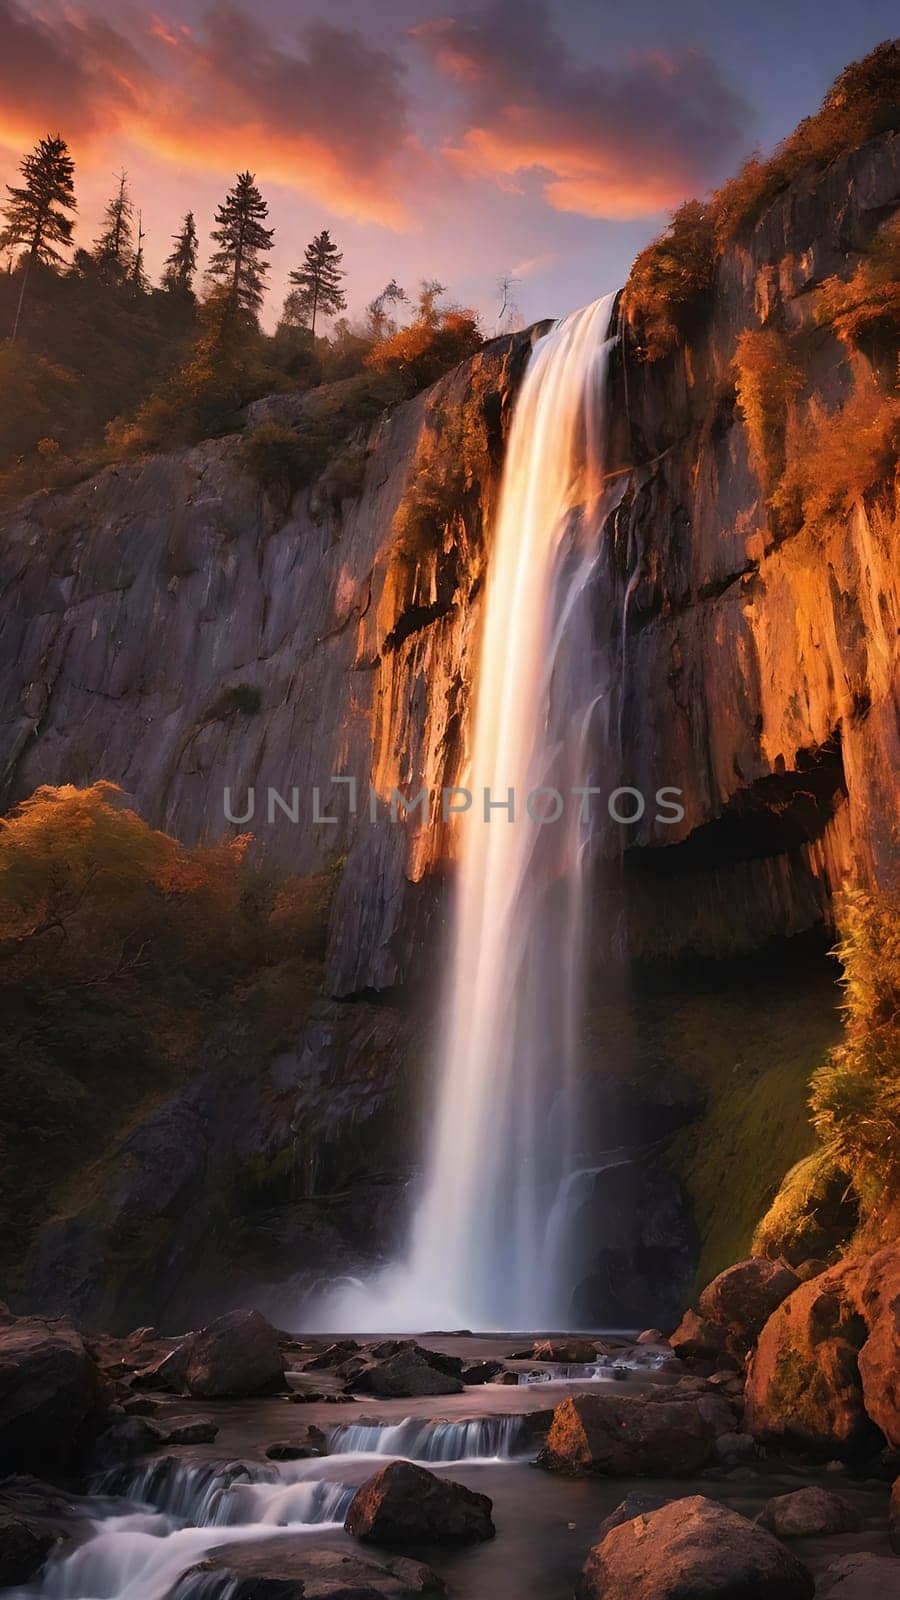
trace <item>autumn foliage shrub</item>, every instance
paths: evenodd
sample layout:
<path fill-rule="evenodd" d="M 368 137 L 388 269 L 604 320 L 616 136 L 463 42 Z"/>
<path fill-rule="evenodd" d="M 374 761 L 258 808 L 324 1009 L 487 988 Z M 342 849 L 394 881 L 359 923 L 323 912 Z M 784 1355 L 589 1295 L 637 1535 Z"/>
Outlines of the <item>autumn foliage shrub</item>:
<path fill-rule="evenodd" d="M 837 951 L 843 966 L 845 1029 L 843 1040 L 812 1079 L 811 1105 L 814 1127 L 829 1153 L 852 1177 L 856 1190 L 876 1214 L 900 1198 L 900 891 L 896 886 L 871 892 L 856 890 L 845 895 L 841 910 L 841 937 Z"/>
<path fill-rule="evenodd" d="M 816 529 L 832 515 L 844 515 L 889 481 L 895 472 L 900 448 L 900 395 L 885 392 L 872 377 L 859 376 L 852 395 L 833 411 L 815 410 L 788 429 L 784 469 L 772 496 L 773 508 L 795 522 Z"/>
<path fill-rule="evenodd" d="M 789 401 L 804 385 L 804 375 L 792 355 L 787 339 L 777 329 L 765 328 L 758 330 L 745 330 L 739 338 L 733 363 L 737 401 L 747 430 L 751 453 L 763 482 L 772 489 L 783 467 L 785 434 Z"/>
<path fill-rule="evenodd" d="M 101 1154 L 120 1128 L 190 1074 L 207 1034 L 225 1021 L 251 1026 L 262 1043 L 276 1044 L 318 990 L 333 874 L 281 879 L 250 864 L 246 837 L 190 847 L 142 822 L 112 785 L 99 782 L 88 788 L 42 788 L 0 822 L 0 1007 L 5 1022 L 0 1041 L 0 1259 L 22 1259 L 18 1246 L 60 1193 L 67 1176 Z"/>
<path fill-rule="evenodd" d="M 861 61 L 850 64 L 837 78 L 816 114 L 803 120 L 766 160 L 755 155 L 705 203 L 690 200 L 673 214 L 668 230 L 637 256 L 622 296 L 623 309 L 635 329 L 638 352 L 643 359 L 656 360 L 670 353 L 680 341 L 690 310 L 699 304 L 713 279 L 717 256 L 728 243 L 757 220 L 764 209 L 805 171 L 820 171 L 838 157 L 856 149 L 879 134 L 900 128 L 900 41 L 882 43 Z"/>
<path fill-rule="evenodd" d="M 757 219 L 762 210 L 806 170 L 821 170 L 840 156 L 860 147 L 878 134 L 900 129 L 900 41 L 888 41 L 845 69 L 829 89 L 818 112 L 804 119 L 767 159 L 751 158 L 736 176 L 719 189 L 710 202 L 710 218 L 718 244 L 723 244 Z"/>
<path fill-rule="evenodd" d="M 240 455 L 243 467 L 261 489 L 283 507 L 287 507 L 298 489 L 312 481 L 324 467 L 326 455 L 323 443 L 312 431 L 271 420 L 261 422 L 241 440 Z"/>
<path fill-rule="evenodd" d="M 685 329 L 685 317 L 712 282 L 715 264 L 714 237 L 706 207 L 700 201 L 688 201 L 675 211 L 665 232 L 637 256 L 621 299 L 623 311 L 635 327 L 639 352 L 645 359 L 656 360 L 670 353 L 676 346 Z"/>
<path fill-rule="evenodd" d="M 386 377 L 397 379 L 407 397 L 411 396 L 432 383 L 460 362 L 476 352 L 483 342 L 474 312 L 454 307 L 443 308 L 427 304 L 427 295 L 423 293 L 419 314 L 414 321 L 375 344 L 366 359 L 367 366 Z"/>
<path fill-rule="evenodd" d="M 456 408 L 442 408 L 439 414 L 432 417 L 420 436 L 406 491 L 398 505 L 393 524 L 396 551 L 404 558 L 415 560 L 439 546 L 444 529 L 454 515 L 462 512 L 468 493 L 484 481 L 489 465 L 485 424 L 476 388 Z"/>
<path fill-rule="evenodd" d="M 896 363 L 896 351 L 900 343 L 900 219 L 894 217 L 874 235 L 863 257 L 848 280 L 830 277 L 822 285 L 817 298 L 815 312 L 817 324 L 830 327 L 849 346 L 863 346 L 876 351 L 882 344 Z"/>

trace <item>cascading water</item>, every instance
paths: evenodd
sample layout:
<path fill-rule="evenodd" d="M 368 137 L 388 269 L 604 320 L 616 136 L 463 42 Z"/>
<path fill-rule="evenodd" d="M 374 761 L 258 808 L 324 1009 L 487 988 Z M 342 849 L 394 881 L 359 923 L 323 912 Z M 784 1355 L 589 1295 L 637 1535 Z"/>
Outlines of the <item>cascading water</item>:
<path fill-rule="evenodd" d="M 333 1429 L 329 1439 L 329 1448 L 332 1454 L 358 1453 L 403 1457 L 414 1461 L 445 1464 L 469 1460 L 487 1461 L 511 1459 L 517 1452 L 517 1445 L 523 1434 L 522 1416 L 511 1415 L 507 1417 L 489 1417 L 450 1422 L 438 1422 L 409 1417 L 396 1424 L 386 1425 L 367 1423 L 346 1425 Z"/>
<path fill-rule="evenodd" d="M 10 1600 L 172 1600 L 220 1600 L 230 1590 L 227 1576 L 197 1569 L 211 1551 L 222 1551 L 229 1545 L 263 1544 L 285 1530 L 294 1538 L 340 1528 L 357 1487 L 374 1469 L 373 1457 L 407 1456 L 438 1468 L 450 1463 L 477 1467 L 515 1458 L 515 1445 L 524 1428 L 521 1415 L 446 1423 L 409 1418 L 396 1425 L 334 1428 L 328 1456 L 276 1464 L 243 1461 L 195 1463 L 164 1457 L 106 1473 L 95 1484 L 94 1516 L 83 1543 L 51 1560 L 35 1587 L 5 1591 Z"/>
<path fill-rule="evenodd" d="M 468 784 L 476 803 L 460 820 L 460 869 L 449 974 L 442 1017 L 444 1038 L 433 1137 L 406 1259 L 369 1283 L 336 1293 L 320 1311 L 322 1326 L 388 1330 L 421 1327 L 537 1328 L 565 1322 L 572 1285 L 566 1281 L 566 1252 L 546 1240 L 553 1201 L 576 1161 L 574 1100 L 590 842 L 590 751 L 606 750 L 609 711 L 602 658 L 595 645 L 590 602 L 605 500 L 603 485 L 604 404 L 614 295 L 562 320 L 534 349 L 513 416 L 491 559 Z"/>

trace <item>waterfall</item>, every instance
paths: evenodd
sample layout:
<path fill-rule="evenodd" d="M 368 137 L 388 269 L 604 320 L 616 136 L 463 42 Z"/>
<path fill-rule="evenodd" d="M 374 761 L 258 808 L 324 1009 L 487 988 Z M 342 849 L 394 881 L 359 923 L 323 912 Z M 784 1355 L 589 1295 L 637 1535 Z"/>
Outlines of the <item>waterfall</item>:
<path fill-rule="evenodd" d="M 493 539 L 476 694 L 475 723 L 467 783 L 475 798 L 471 811 L 459 817 L 459 871 L 450 957 L 441 1018 L 442 1045 L 432 1138 L 406 1259 L 370 1283 L 333 1296 L 322 1325 L 383 1330 L 423 1327 L 532 1328 L 565 1325 L 573 1285 L 566 1278 L 566 1250 L 551 1249 L 546 1230 L 554 1202 L 577 1160 L 574 1103 L 591 835 L 590 798 L 572 792 L 596 783 L 589 757 L 608 748 L 608 699 L 604 661 L 596 646 L 590 605 L 605 499 L 603 487 L 604 407 L 613 295 L 563 319 L 535 347 L 514 409 Z"/>
<path fill-rule="evenodd" d="M 506 1417 L 491 1417 L 445 1422 L 407 1418 L 396 1424 L 367 1423 L 342 1425 L 332 1430 L 328 1440 L 331 1454 L 361 1453 L 401 1457 L 418 1462 L 447 1463 L 466 1461 L 487 1461 L 513 1458 L 523 1429 L 523 1419 L 519 1414 Z"/>
<path fill-rule="evenodd" d="M 305 1526 L 342 1520 L 351 1495 L 341 1483 L 324 1482 L 310 1476 L 313 1470 L 307 1462 L 285 1463 L 278 1467 L 246 1462 L 194 1464 L 163 1457 L 132 1469 L 116 1469 L 103 1475 L 94 1487 L 101 1494 L 114 1494 L 147 1506 L 193 1528 L 217 1528 L 248 1525 Z"/>

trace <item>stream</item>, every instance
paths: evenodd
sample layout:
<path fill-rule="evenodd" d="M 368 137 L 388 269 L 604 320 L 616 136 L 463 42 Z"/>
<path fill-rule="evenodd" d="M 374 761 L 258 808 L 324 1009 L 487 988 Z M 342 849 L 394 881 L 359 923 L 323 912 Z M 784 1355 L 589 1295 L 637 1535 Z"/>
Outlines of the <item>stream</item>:
<path fill-rule="evenodd" d="M 570 1479 L 533 1469 L 539 1415 L 588 1385 L 637 1390 L 665 1379 L 648 1354 L 630 1366 L 575 1370 L 549 1364 L 538 1380 L 533 1363 L 522 1363 L 518 1385 L 485 1385 L 460 1394 L 433 1398 L 294 1404 L 282 1398 L 201 1403 L 165 1396 L 154 1419 L 162 1426 L 204 1416 L 220 1428 L 214 1445 L 174 1448 L 96 1478 L 85 1540 L 49 1564 L 39 1585 L 8 1592 L 16 1600 L 226 1600 L 227 1581 L 221 1576 L 191 1572 L 214 1550 L 288 1536 L 310 1548 L 388 1554 L 359 1544 L 343 1531 L 343 1520 L 356 1488 L 394 1457 L 409 1458 L 491 1497 L 498 1536 L 489 1542 L 458 1550 L 435 1546 L 402 1551 L 433 1566 L 457 1600 L 571 1600 L 574 1584 L 600 1523 L 630 1491 L 649 1492 L 674 1499 L 702 1492 L 753 1518 L 771 1496 L 816 1480 L 837 1489 L 855 1505 L 863 1518 L 863 1532 L 793 1543 L 797 1553 L 814 1571 L 841 1555 L 863 1549 L 888 1554 L 884 1489 L 854 1482 L 844 1471 L 774 1470 L 767 1465 L 693 1479 Z M 266 1459 L 266 1447 L 302 1432 L 309 1423 L 325 1431 L 329 1453 L 319 1457 L 277 1462 Z M 458 1337 L 429 1341 L 434 1347 L 480 1359 L 513 1350 L 509 1339 Z"/>

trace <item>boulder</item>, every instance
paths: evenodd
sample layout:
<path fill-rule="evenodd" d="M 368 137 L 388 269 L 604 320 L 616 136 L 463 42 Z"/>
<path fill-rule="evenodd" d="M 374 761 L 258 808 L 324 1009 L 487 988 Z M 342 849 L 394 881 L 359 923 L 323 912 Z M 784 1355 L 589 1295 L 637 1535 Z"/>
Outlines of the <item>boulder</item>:
<path fill-rule="evenodd" d="M 867 1335 L 859 1351 L 859 1370 L 866 1413 L 894 1450 L 900 1450 L 900 1244 L 879 1251 L 864 1263 L 854 1285 L 856 1306 L 865 1324 Z"/>
<path fill-rule="evenodd" d="M 829 1458 L 849 1459 L 879 1450 L 885 1439 L 894 1449 L 900 1445 L 900 1370 L 896 1354 L 900 1338 L 900 1247 L 890 1246 L 871 1257 L 846 1260 L 795 1290 L 770 1317 L 759 1338 L 746 1385 L 746 1421 L 754 1436 L 764 1443 L 797 1447 Z"/>
<path fill-rule="evenodd" d="M 865 1412 L 857 1354 L 866 1334 L 849 1287 L 855 1269 L 844 1264 L 798 1288 L 774 1313 L 760 1335 L 745 1389 L 746 1423 L 760 1443 L 793 1446 L 829 1458 L 848 1457 L 877 1447 L 878 1436 Z"/>
<path fill-rule="evenodd" d="M 722 1393 L 708 1392 L 697 1396 L 696 1403 L 699 1414 L 708 1424 L 716 1437 L 727 1434 L 733 1434 L 737 1426 L 738 1419 L 731 1401 Z"/>
<path fill-rule="evenodd" d="M 284 1387 L 284 1365 L 276 1331 L 258 1311 L 233 1311 L 222 1316 L 198 1333 L 192 1341 L 186 1374 L 187 1386 L 191 1394 L 203 1397 L 245 1397 L 276 1392 Z"/>
<path fill-rule="evenodd" d="M 566 1364 L 594 1364 L 597 1359 L 597 1350 L 594 1342 L 586 1339 L 570 1338 L 568 1339 L 543 1339 L 535 1342 L 531 1358 L 539 1361 Z"/>
<path fill-rule="evenodd" d="M 13 1475 L 0 1482 L 0 1589 L 27 1584 L 35 1578 L 50 1554 L 62 1544 L 87 1536 L 95 1509 L 94 1503 L 66 1493 L 55 1486 L 30 1475 Z"/>
<path fill-rule="evenodd" d="M 701 1317 L 691 1309 L 685 1312 L 679 1325 L 670 1337 L 669 1343 L 674 1354 L 682 1360 L 715 1363 L 726 1351 L 726 1335 L 723 1329 Z"/>
<path fill-rule="evenodd" d="M 891 1496 L 889 1518 L 891 1548 L 900 1554 L 900 1476 L 894 1482 Z"/>
<path fill-rule="evenodd" d="M 303 1371 L 330 1370 L 342 1364 L 346 1359 L 361 1352 L 361 1346 L 354 1339 L 346 1339 L 333 1344 L 304 1363 Z"/>
<path fill-rule="evenodd" d="M 0 1513 L 0 1589 L 28 1584 L 39 1572 L 57 1541 L 52 1531 L 40 1523 L 14 1515 Z"/>
<path fill-rule="evenodd" d="M 461 1380 L 465 1386 L 471 1386 L 482 1385 L 495 1379 L 503 1369 L 502 1363 L 492 1359 L 486 1359 L 472 1364 L 464 1368 L 461 1374 Z"/>
<path fill-rule="evenodd" d="M 900 1559 L 892 1557 L 881 1557 L 868 1552 L 846 1555 L 830 1564 L 819 1574 L 816 1589 L 816 1600 L 888 1600 L 900 1593 Z"/>
<path fill-rule="evenodd" d="M 351 1392 L 368 1394 L 382 1398 L 402 1398 L 449 1394 L 462 1392 L 464 1385 L 459 1377 L 434 1365 L 430 1359 L 430 1354 L 413 1346 L 399 1351 L 387 1359 L 379 1362 L 353 1377 L 347 1387 Z"/>
<path fill-rule="evenodd" d="M 160 1428 L 142 1417 L 130 1416 L 106 1429 L 95 1441 L 90 1454 L 90 1467 L 92 1471 L 99 1472 L 157 1451 L 166 1443 L 171 1442 Z"/>
<path fill-rule="evenodd" d="M 126 1415 L 149 1417 L 158 1414 L 161 1408 L 160 1403 L 147 1396 L 137 1396 L 123 1402 L 123 1410 Z"/>
<path fill-rule="evenodd" d="M 581 1594 L 584 1600 L 693 1600 L 782 1600 L 810 1600 L 815 1590 L 812 1577 L 796 1558 L 769 1533 L 729 1509 L 700 1495 L 678 1500 L 613 1528 L 591 1551 L 583 1571 Z"/>
<path fill-rule="evenodd" d="M 716 1457 L 728 1468 L 750 1464 L 759 1457 L 759 1448 L 751 1435 L 741 1431 L 732 1431 L 718 1435 L 715 1442 Z"/>
<path fill-rule="evenodd" d="M 390 1463 L 361 1486 L 350 1503 L 345 1522 L 345 1529 L 360 1540 L 388 1545 L 407 1544 L 468 1544 L 492 1538 L 495 1532 L 491 1514 L 492 1504 L 488 1497 L 407 1461 L 398 1460 Z"/>
<path fill-rule="evenodd" d="M 700 1314 L 710 1322 L 725 1328 L 739 1350 L 746 1350 L 753 1344 L 770 1316 L 799 1284 L 798 1276 L 786 1265 L 761 1258 L 752 1258 L 733 1265 L 718 1275 L 702 1292 L 699 1302 Z"/>
<path fill-rule="evenodd" d="M 855 1509 L 842 1497 L 819 1486 L 811 1485 L 774 1498 L 767 1503 L 758 1517 L 758 1522 L 781 1538 L 808 1537 L 857 1531 L 862 1523 Z"/>
<path fill-rule="evenodd" d="M 218 1435 L 219 1429 L 217 1425 L 208 1420 L 199 1419 L 176 1424 L 169 1432 L 164 1441 L 165 1445 L 192 1445 L 212 1443 Z"/>
<path fill-rule="evenodd" d="M 145 1389 L 173 1393 L 184 1393 L 187 1385 L 187 1374 L 195 1335 L 189 1335 L 161 1358 L 141 1368 L 136 1372 L 132 1381 L 133 1388 L 141 1390 Z"/>
<path fill-rule="evenodd" d="M 345 1385 L 354 1379 L 363 1372 L 369 1369 L 370 1363 L 363 1354 L 348 1357 L 332 1370 L 336 1380 Z"/>
<path fill-rule="evenodd" d="M 325 1432 L 311 1423 L 299 1429 L 291 1440 L 277 1441 L 268 1446 L 265 1453 L 268 1458 L 274 1460 L 289 1460 L 321 1456 L 328 1453 L 328 1441 Z"/>
<path fill-rule="evenodd" d="M 797 1277 L 801 1283 L 806 1283 L 821 1275 L 828 1270 L 828 1262 L 817 1258 L 811 1258 L 802 1262 L 794 1269 Z"/>
<path fill-rule="evenodd" d="M 719 1391 L 727 1394 L 733 1402 L 738 1402 L 742 1407 L 744 1391 L 744 1378 L 739 1374 L 727 1371 L 721 1371 L 711 1374 L 707 1381 L 708 1385 Z"/>
<path fill-rule="evenodd" d="M 236 1544 L 223 1547 L 184 1574 L 172 1592 L 172 1600 L 183 1600 L 204 1590 L 208 1578 L 221 1580 L 210 1592 L 227 1590 L 230 1600 L 412 1600 L 418 1596 L 443 1594 L 445 1585 L 427 1565 L 402 1556 L 384 1560 L 336 1550 L 310 1549 L 304 1540 L 275 1538 L 260 1543 Z"/>
<path fill-rule="evenodd" d="M 79 1334 L 67 1320 L 47 1321 L 37 1318 L 20 1318 L 0 1324 L 0 1470 L 67 1468 L 72 1464 L 99 1404 L 101 1390 L 98 1372 Z"/>
<path fill-rule="evenodd" d="M 638 1396 L 576 1395 L 565 1398 L 556 1408 L 546 1442 L 536 1461 L 540 1467 L 569 1475 L 648 1476 L 685 1476 L 697 1472 L 711 1459 L 716 1433 L 692 1399 L 661 1401 Z"/>
<path fill-rule="evenodd" d="M 461 1357 L 415 1345 L 412 1347 L 420 1353 L 430 1366 L 455 1377 L 460 1378 L 465 1364 Z"/>
<path fill-rule="evenodd" d="M 636 1340 L 636 1344 L 640 1345 L 661 1346 L 668 1346 L 669 1342 L 665 1335 L 659 1329 L 651 1328 L 643 1331 L 639 1334 Z"/>
<path fill-rule="evenodd" d="M 600 1544 L 611 1530 L 638 1517 L 660 1509 L 670 1501 L 668 1496 L 650 1493 L 632 1492 L 598 1525 L 596 1543 Z"/>

